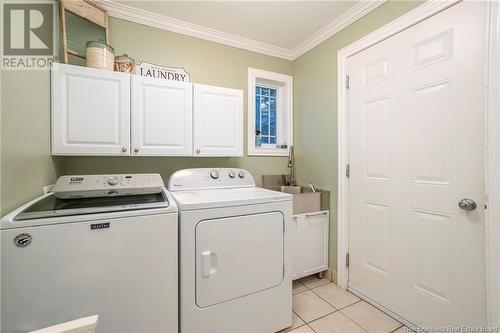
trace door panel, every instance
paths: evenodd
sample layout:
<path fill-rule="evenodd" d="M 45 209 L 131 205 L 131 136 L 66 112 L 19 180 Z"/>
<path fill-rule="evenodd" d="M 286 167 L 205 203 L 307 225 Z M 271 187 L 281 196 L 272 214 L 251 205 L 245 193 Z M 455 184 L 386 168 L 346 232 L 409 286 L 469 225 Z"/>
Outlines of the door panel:
<path fill-rule="evenodd" d="M 52 154 L 57 155 L 129 155 L 130 133 L 130 102 L 129 98 L 130 86 L 130 78 L 128 74 L 69 65 L 55 64 L 51 72 L 52 86 Z"/>
<path fill-rule="evenodd" d="M 270 213 L 259 214 L 200 221 L 196 227 L 196 304 L 200 307 L 207 307 L 280 285 L 284 277 L 284 217 L 279 211 Z"/>
<path fill-rule="evenodd" d="M 486 7 L 484 2 L 462 2 L 349 58 L 349 137 L 350 151 L 349 288 L 359 292 L 416 325 L 431 326 L 454 325 L 478 326 L 486 323 L 484 231 L 484 123 L 484 40 Z M 471 198 L 479 204 L 475 211 L 461 210 L 457 204 L 462 198 Z"/>
<path fill-rule="evenodd" d="M 240 90 L 195 84 L 194 127 L 194 144 L 195 156 L 243 156 L 243 92 Z"/>
<path fill-rule="evenodd" d="M 314 213 L 304 214 L 303 220 L 301 221 L 302 225 L 299 229 L 301 236 L 301 241 L 304 245 L 302 257 L 304 273 L 305 276 L 328 269 L 328 212 L 320 212 L 318 213 Z"/>
<path fill-rule="evenodd" d="M 188 83 L 183 83 L 137 76 L 132 76 L 132 147 L 134 155 L 181 155 L 188 156 L 192 155 L 192 85 Z"/>

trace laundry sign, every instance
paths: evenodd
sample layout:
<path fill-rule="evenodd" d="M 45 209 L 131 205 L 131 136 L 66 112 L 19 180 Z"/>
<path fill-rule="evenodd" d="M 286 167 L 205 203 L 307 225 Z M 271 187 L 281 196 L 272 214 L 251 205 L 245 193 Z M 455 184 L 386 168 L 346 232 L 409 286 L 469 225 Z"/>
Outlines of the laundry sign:
<path fill-rule="evenodd" d="M 136 74 L 143 76 L 161 79 L 183 82 L 191 82 L 191 75 L 184 68 L 180 67 L 165 67 L 150 63 L 143 60 L 140 60 L 136 67 Z"/>

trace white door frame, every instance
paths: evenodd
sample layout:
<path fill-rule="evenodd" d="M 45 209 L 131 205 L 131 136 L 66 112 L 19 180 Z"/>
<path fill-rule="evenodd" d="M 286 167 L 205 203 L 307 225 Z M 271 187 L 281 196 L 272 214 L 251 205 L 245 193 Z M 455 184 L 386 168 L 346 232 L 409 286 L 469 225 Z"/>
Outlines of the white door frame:
<path fill-rule="evenodd" d="M 500 98 L 499 94 L 500 88 L 500 3 L 496 1 L 490 1 L 488 7 L 488 30 L 486 34 L 488 48 L 487 52 L 485 84 L 486 93 L 485 126 L 485 167 L 486 195 L 488 208 L 485 215 L 486 277 L 488 316 L 488 325 L 495 326 L 500 325 L 500 176 L 499 172 L 500 168 Z M 346 87 L 348 71 L 348 58 L 353 55 L 446 9 L 461 1 L 459 0 L 440 1 L 436 0 L 431 0 L 353 43 L 338 51 L 337 57 L 338 71 L 338 122 L 339 126 L 338 139 L 339 162 L 338 169 L 338 215 L 337 219 L 338 237 L 337 283 L 346 290 L 348 281 L 348 268 L 345 264 L 348 251 L 349 199 L 349 182 L 346 176 L 346 167 L 349 163 L 348 118 L 348 100 Z"/>

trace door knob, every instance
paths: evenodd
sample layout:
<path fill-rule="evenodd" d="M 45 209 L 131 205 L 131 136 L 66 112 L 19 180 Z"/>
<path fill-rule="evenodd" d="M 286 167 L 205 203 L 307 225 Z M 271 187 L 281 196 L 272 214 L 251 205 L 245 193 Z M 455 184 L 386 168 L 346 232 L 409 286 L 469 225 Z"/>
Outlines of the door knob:
<path fill-rule="evenodd" d="M 462 209 L 470 211 L 475 210 L 477 207 L 477 205 L 475 201 L 471 199 L 465 198 L 461 200 L 460 200 L 458 204 L 458 206 Z"/>

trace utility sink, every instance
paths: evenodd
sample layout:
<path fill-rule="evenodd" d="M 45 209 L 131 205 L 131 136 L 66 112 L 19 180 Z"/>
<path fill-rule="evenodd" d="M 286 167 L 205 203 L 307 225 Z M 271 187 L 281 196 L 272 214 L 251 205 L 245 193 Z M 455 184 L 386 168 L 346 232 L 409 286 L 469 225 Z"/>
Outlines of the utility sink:
<path fill-rule="evenodd" d="M 320 190 L 313 192 L 311 188 L 304 186 L 274 186 L 269 188 L 269 189 L 281 192 L 293 194 L 293 214 L 298 214 L 310 212 L 314 212 L 329 209 L 329 192 L 327 191 Z"/>

